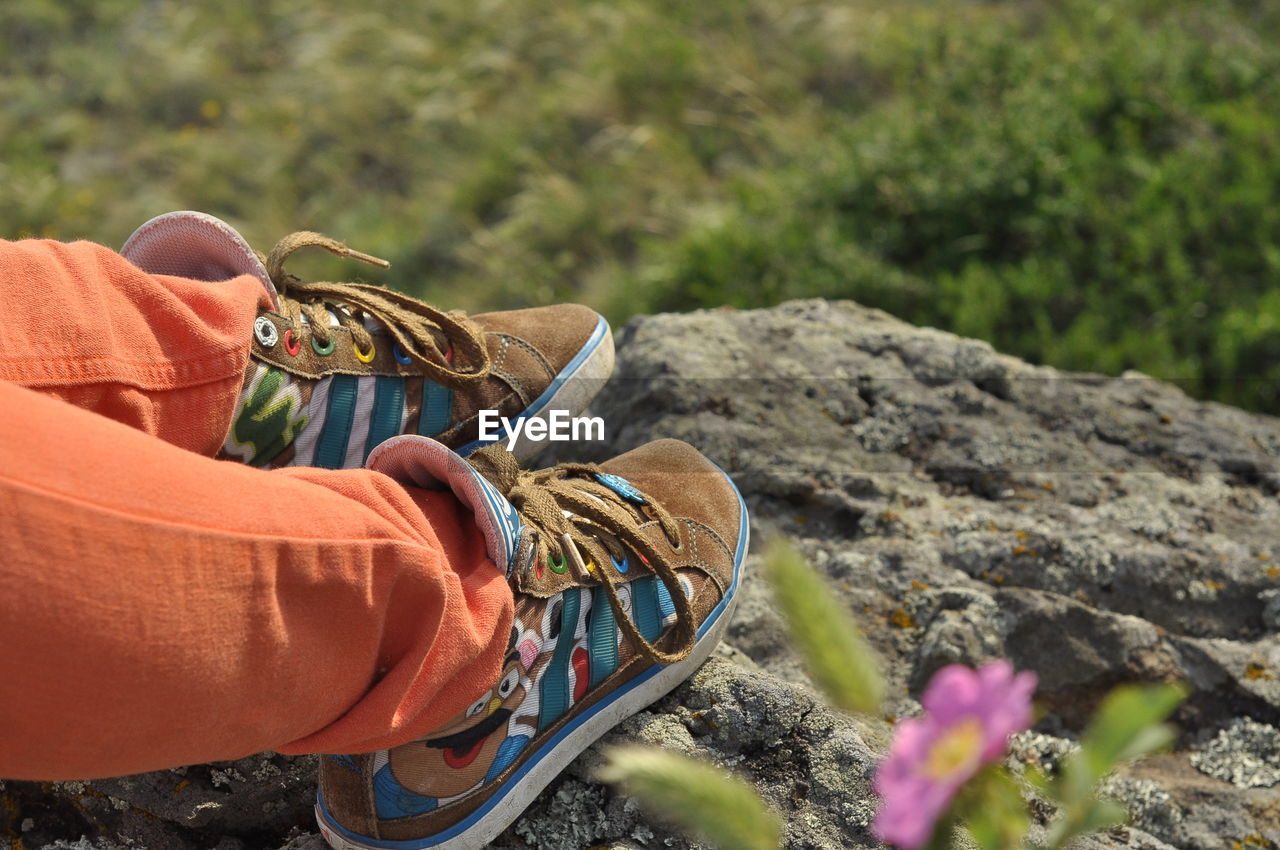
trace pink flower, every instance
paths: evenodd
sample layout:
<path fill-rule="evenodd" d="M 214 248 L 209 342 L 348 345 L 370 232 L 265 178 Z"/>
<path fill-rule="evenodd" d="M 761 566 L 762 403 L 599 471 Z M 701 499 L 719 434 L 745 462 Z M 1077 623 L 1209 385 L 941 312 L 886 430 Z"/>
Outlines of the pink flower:
<path fill-rule="evenodd" d="M 889 754 L 877 770 L 873 785 L 882 802 L 873 825 L 874 834 L 881 840 L 907 850 L 919 848 L 929 840 L 939 817 L 945 812 L 958 790 L 984 766 L 1002 759 L 1010 736 L 1029 727 L 1031 720 L 1031 697 L 1037 681 L 1034 672 L 1015 673 L 1010 661 L 997 660 L 976 671 L 956 664 L 937 671 L 921 697 L 925 714 L 901 722 Z"/>

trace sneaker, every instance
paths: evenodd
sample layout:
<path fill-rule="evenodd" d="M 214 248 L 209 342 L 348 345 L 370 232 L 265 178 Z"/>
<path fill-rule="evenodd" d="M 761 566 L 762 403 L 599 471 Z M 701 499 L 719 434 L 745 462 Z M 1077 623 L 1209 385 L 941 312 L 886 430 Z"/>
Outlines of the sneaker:
<path fill-rule="evenodd" d="M 614 352 L 609 325 L 587 306 L 566 305 L 480 314 L 445 313 L 393 290 L 359 283 L 304 283 L 283 269 L 293 251 L 312 246 L 385 268 L 387 263 L 315 233 L 297 233 L 281 241 L 267 258 L 258 254 L 226 222 L 198 212 L 173 212 L 150 220 L 129 237 L 120 254 L 146 272 L 217 281 L 243 274 L 257 276 L 268 293 L 271 307 L 260 312 L 254 324 L 251 356 L 235 417 L 219 456 L 261 467 L 312 466 L 335 469 L 361 467 L 374 446 L 400 433 L 430 436 L 464 455 L 493 440 L 507 441 L 508 426 L 520 436 L 512 448 L 521 459 L 532 455 L 546 443 L 526 437 L 529 420 L 579 415 L 612 373 Z M 481 411 L 489 418 L 488 440 L 481 440 Z"/>
<path fill-rule="evenodd" d="M 370 754 L 322 756 L 316 813 L 321 832 L 333 848 L 427 848 L 459 850 L 483 847 L 508 826 L 564 767 L 613 726 L 668 693 L 704 661 L 721 638 L 734 609 L 748 537 L 747 508 L 729 477 L 690 446 L 672 439 L 651 443 L 600 465 L 566 464 L 536 472 L 520 472 L 513 457 L 498 447 L 486 448 L 466 462 L 430 440 L 403 436 L 378 447 L 368 465 L 414 486 L 452 490 L 475 514 L 494 562 L 507 573 L 515 595 L 515 617 L 504 666 L 494 685 L 445 726 L 412 743 Z"/>

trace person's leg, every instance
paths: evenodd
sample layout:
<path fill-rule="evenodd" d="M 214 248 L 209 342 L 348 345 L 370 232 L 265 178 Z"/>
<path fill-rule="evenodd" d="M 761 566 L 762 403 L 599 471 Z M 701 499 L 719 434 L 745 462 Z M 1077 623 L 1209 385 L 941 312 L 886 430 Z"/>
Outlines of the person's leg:
<path fill-rule="evenodd" d="M 0 241 L 0 290 L 4 295 L 5 331 L 0 336 L 0 378 L 56 397 L 192 451 L 212 456 L 222 445 L 230 427 L 249 359 L 252 326 L 259 307 L 269 302 L 260 280 L 246 274 L 216 283 L 145 273 L 110 249 L 89 242 L 63 243 L 44 240 Z"/>
<path fill-rule="evenodd" d="M 451 493 L 408 489 L 373 471 L 259 470 L 205 458 L 152 437 L 155 406 L 144 402 L 131 428 L 25 388 L 0 382 L 0 719 L 0 777 L 50 780 L 106 776 L 246 755 L 260 750 L 362 752 L 410 741 L 465 708 L 498 674 L 511 629 L 512 597 L 505 577 L 493 566 L 472 516 Z M 202 344 L 202 356 L 173 358 L 215 381 L 231 382 L 245 343 L 228 333 L 223 348 Z M 80 357 L 70 344 L 62 350 L 74 361 L 53 385 L 74 388 L 95 362 L 109 376 L 130 364 Z M 182 325 L 209 322 L 221 307 L 178 310 L 170 318 L 177 343 Z M 127 333 L 127 326 L 109 325 L 101 333 Z M 8 358 L 8 368 L 22 369 L 21 358 Z M 34 346 L 36 335 L 18 328 Z"/>

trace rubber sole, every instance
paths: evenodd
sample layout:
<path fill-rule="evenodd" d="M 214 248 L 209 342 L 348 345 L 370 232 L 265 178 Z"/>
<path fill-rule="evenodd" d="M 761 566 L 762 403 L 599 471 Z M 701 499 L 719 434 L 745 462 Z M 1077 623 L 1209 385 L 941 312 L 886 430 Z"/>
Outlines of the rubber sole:
<path fill-rule="evenodd" d="M 613 372 L 615 356 L 611 330 L 606 320 L 600 317 L 597 327 L 579 352 L 553 380 L 546 390 L 513 420 L 523 424 L 511 452 L 522 462 L 530 458 L 549 445 L 549 440 L 529 440 L 526 436 L 529 420 L 538 419 L 550 425 L 549 417 L 553 411 L 563 411 L 571 417 L 581 414 L 605 384 Z M 457 449 L 457 453 L 464 457 L 485 445 L 495 442 L 507 443 L 508 429 L 499 428 L 497 440 L 476 440 Z"/>
<path fill-rule="evenodd" d="M 468 819 L 450 830 L 420 839 L 395 841 L 366 838 L 361 840 L 332 821 L 319 797 L 315 808 L 316 818 L 321 834 L 334 850 L 477 850 L 484 847 L 516 820 L 551 781 L 584 750 L 623 720 L 637 713 L 666 695 L 695 672 L 720 642 L 736 608 L 743 564 L 748 547 L 750 530 L 745 504 L 739 494 L 742 532 L 735 556 L 733 580 L 725 597 L 700 628 L 701 633 L 690 655 L 680 662 L 642 674 L 614 698 L 594 707 L 540 747 L 525 768 L 507 781 L 511 786 L 505 793 L 500 788 L 475 821 Z"/>

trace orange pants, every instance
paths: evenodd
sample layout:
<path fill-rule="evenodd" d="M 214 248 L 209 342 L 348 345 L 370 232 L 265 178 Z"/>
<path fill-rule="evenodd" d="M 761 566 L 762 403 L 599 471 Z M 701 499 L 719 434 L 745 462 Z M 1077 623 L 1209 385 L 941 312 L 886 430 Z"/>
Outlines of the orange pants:
<path fill-rule="evenodd" d="M 511 625 L 512 599 L 507 583 L 488 558 L 472 515 L 449 493 L 413 490 L 374 472 L 291 469 L 266 472 L 211 458 L 228 431 L 246 365 L 262 285 L 247 276 L 216 284 L 146 274 L 98 244 L 0 241 L 0 778 L 49 780 L 99 777 L 244 756 L 258 751 L 350 753 L 393 746 L 419 737 L 460 711 L 496 679 Z"/>

